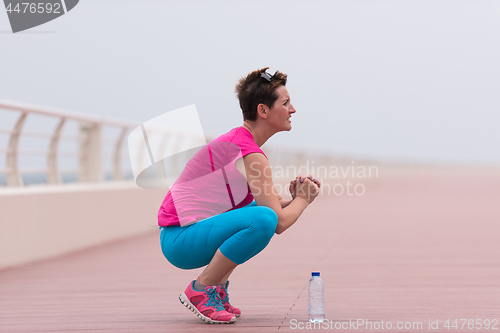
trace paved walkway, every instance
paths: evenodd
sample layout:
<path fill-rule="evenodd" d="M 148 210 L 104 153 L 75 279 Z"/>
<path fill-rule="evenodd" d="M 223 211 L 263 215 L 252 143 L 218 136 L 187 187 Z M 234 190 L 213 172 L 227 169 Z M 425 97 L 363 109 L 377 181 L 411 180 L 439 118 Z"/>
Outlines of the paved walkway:
<path fill-rule="evenodd" d="M 0 272 L 0 332 L 179 332 L 194 329 L 210 332 L 271 332 L 294 331 L 307 320 L 307 284 L 311 271 L 319 270 L 326 286 L 326 312 L 332 328 L 344 326 L 344 331 L 355 329 L 348 321 L 369 320 L 368 326 L 360 325 L 358 331 L 388 331 L 381 328 L 391 323 L 393 333 L 398 322 L 408 327 L 420 322 L 423 329 L 415 328 L 406 331 L 429 331 L 429 323 L 438 320 L 439 332 L 482 331 L 478 329 L 462 329 L 461 319 L 475 319 L 497 320 L 496 329 L 500 328 L 500 177 L 443 177 L 381 179 L 367 185 L 365 196 L 320 197 L 306 211 L 296 225 L 283 234 L 275 236 L 267 249 L 233 272 L 231 291 L 231 302 L 242 309 L 243 314 L 234 325 L 207 325 L 182 306 L 176 297 L 201 270 L 183 271 L 171 266 L 163 257 L 159 248 L 158 232 L 94 248 L 53 259 L 6 270 Z M 444 327 L 447 319 L 458 320 L 458 329 Z"/>

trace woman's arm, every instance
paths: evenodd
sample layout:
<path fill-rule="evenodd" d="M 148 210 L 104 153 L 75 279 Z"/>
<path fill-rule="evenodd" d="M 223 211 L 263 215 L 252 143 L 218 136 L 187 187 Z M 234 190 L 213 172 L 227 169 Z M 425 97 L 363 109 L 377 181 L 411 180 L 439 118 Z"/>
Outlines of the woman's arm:
<path fill-rule="evenodd" d="M 271 170 L 269 163 L 266 157 L 260 153 L 252 153 L 243 157 L 246 175 L 248 184 L 258 206 L 266 206 L 274 210 L 278 217 L 278 223 L 275 233 L 280 234 L 294 224 L 305 209 L 314 199 L 319 194 L 318 187 L 309 179 L 305 179 L 302 183 L 298 181 L 296 187 L 296 196 L 289 204 L 282 208 L 282 206 L 279 194 L 273 184 Z"/>
<path fill-rule="evenodd" d="M 293 200 L 292 198 L 292 200 L 288 200 L 284 199 L 278 194 L 280 204 L 282 208 L 284 208 L 288 206 Z"/>
<path fill-rule="evenodd" d="M 244 160 L 242 159 L 238 159 L 235 164 L 236 168 L 247 178 L 247 176 L 245 170 Z M 278 198 L 282 209 L 288 206 L 293 200 L 295 196 L 295 194 L 294 192 L 293 194 L 291 190 L 292 195 L 292 200 L 283 199 L 281 196 L 281 195 L 278 194 Z"/>

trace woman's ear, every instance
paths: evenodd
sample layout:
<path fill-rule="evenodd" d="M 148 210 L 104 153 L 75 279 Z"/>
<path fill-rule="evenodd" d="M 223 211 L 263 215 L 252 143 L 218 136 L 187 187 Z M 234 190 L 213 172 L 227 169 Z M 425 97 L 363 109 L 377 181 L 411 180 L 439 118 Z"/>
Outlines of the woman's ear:
<path fill-rule="evenodd" d="M 261 103 L 257 107 L 257 112 L 259 116 L 265 119 L 267 118 L 269 110 L 267 106 Z"/>

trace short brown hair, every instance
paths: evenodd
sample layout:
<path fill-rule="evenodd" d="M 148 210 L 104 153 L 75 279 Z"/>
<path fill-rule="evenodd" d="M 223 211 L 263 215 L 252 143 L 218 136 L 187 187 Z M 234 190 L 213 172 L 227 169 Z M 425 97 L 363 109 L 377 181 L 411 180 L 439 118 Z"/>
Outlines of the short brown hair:
<path fill-rule="evenodd" d="M 265 72 L 270 67 L 266 67 L 252 72 L 245 77 L 241 78 L 236 86 L 235 91 L 239 100 L 239 103 L 243 113 L 243 119 L 252 121 L 257 119 L 257 106 L 262 103 L 271 108 L 278 98 L 275 89 L 281 85 L 286 86 L 287 79 L 287 75 L 278 71 L 271 77 L 271 82 L 270 82 L 263 78 L 261 78 L 261 74 Z"/>

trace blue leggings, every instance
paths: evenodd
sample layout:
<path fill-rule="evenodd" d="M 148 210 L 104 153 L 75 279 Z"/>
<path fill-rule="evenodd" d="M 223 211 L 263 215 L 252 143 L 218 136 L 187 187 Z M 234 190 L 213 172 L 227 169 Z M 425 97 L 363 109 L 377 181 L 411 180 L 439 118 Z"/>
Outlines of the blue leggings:
<path fill-rule="evenodd" d="M 237 264 L 241 264 L 253 257 L 265 248 L 274 234 L 277 224 L 277 214 L 271 209 L 264 206 L 256 206 L 255 201 L 241 208 L 229 211 L 203 220 L 188 226 L 171 226 L 163 228 L 160 235 L 161 248 L 164 255 L 171 264 L 182 269 L 192 269 L 202 267 L 209 263 L 218 249 L 229 259 Z"/>

